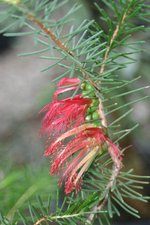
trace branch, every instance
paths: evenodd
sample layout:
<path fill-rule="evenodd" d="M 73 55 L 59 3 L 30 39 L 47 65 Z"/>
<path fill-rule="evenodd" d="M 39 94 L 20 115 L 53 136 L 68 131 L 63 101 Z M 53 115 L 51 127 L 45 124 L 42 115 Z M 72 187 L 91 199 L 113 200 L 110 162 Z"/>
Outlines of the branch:
<path fill-rule="evenodd" d="M 79 212 L 81 213 L 76 213 L 68 215 L 69 214 L 65 215 L 62 215 L 58 216 L 60 215 L 52 216 L 44 216 L 38 220 L 38 221 L 33 224 L 35 225 L 39 225 L 41 222 L 46 221 L 52 221 L 50 222 L 54 221 L 58 221 L 56 220 L 60 219 L 75 218 L 73 217 L 78 218 L 81 216 L 85 216 L 84 215 L 90 214 L 90 212 Z"/>
<path fill-rule="evenodd" d="M 109 193 L 111 190 L 115 181 L 119 174 L 122 167 L 122 164 L 120 160 L 118 159 L 116 163 L 115 162 L 114 167 L 112 171 L 112 174 L 108 183 L 105 190 L 104 195 L 105 196 L 102 201 L 101 201 L 95 206 L 93 208 L 91 213 L 87 219 L 85 223 L 85 225 L 89 225 L 89 224 L 91 225 L 94 219 L 96 213 L 97 213 L 102 210 L 105 206 L 106 205 Z"/>
<path fill-rule="evenodd" d="M 111 150 L 111 146 L 109 146 L 108 149 L 108 151 L 111 157 L 114 164 L 112 171 L 112 174 L 106 187 L 103 200 L 99 202 L 96 206 L 94 206 L 91 213 L 87 219 L 87 220 L 85 223 L 85 225 L 92 224 L 93 221 L 95 216 L 95 213 L 103 209 L 105 206 L 107 202 L 108 196 L 115 181 L 118 176 L 123 165 L 119 158 L 115 158 L 117 157 L 113 155 L 113 151 Z M 116 27 L 114 31 L 111 39 L 109 44 L 106 49 L 100 70 L 99 74 L 101 75 L 104 72 L 111 48 L 114 42 L 118 35 L 119 31 L 121 27 L 124 23 L 128 12 L 126 11 L 123 15 L 120 24 L 116 25 Z M 99 99 L 99 110 L 98 110 L 102 124 L 106 129 L 108 126 L 107 120 L 105 115 L 104 110 L 103 104 L 101 99 Z"/>
<path fill-rule="evenodd" d="M 46 28 L 44 24 L 33 15 L 32 14 L 28 14 L 27 17 L 29 20 L 33 22 L 40 27 L 43 32 L 44 30 L 44 34 L 45 32 L 54 42 L 57 46 L 58 46 L 64 51 L 68 54 L 72 56 L 74 56 L 72 52 L 65 46 L 63 42 L 60 41 L 50 29 Z"/>
<path fill-rule="evenodd" d="M 34 224 L 34 225 L 38 225 L 43 222 L 48 220 L 48 217 L 46 216 L 41 218 L 35 223 Z"/>
<path fill-rule="evenodd" d="M 76 58 L 76 57 L 72 51 L 70 51 L 68 47 L 66 47 L 62 41 L 56 37 L 56 35 L 49 29 L 39 20 L 33 15 L 29 13 L 28 15 L 27 13 L 27 18 L 31 21 L 33 22 L 40 27 L 42 31 L 48 35 L 54 42 L 57 46 L 69 55 L 74 58 Z M 96 90 L 100 91 L 100 90 L 96 83 L 92 81 L 89 77 L 87 73 L 81 65 L 77 64 L 77 66 L 82 74 L 83 78 L 87 80 L 90 84 L 96 88 Z"/>
<path fill-rule="evenodd" d="M 118 33 L 121 27 L 124 23 L 127 16 L 128 11 L 126 11 L 123 15 L 122 19 L 120 23 L 120 24 L 117 25 L 114 31 L 111 39 L 109 44 L 106 49 L 102 63 L 102 65 L 100 69 L 100 72 L 98 73 L 102 74 L 104 72 L 107 60 L 108 59 L 111 48 L 115 40 L 118 35 Z"/>

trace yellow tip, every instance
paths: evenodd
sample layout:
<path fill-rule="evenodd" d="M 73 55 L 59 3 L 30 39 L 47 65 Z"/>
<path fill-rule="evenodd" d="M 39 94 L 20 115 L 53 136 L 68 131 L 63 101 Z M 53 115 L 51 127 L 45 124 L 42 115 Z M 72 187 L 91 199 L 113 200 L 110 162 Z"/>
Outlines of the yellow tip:
<path fill-rule="evenodd" d="M 5 2 L 11 4 L 16 5 L 20 3 L 20 0 L 2 0 Z"/>

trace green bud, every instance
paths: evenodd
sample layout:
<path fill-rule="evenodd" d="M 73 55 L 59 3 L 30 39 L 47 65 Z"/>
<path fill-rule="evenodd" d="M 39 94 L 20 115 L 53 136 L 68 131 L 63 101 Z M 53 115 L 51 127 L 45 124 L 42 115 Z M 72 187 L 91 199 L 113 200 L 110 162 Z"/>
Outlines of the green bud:
<path fill-rule="evenodd" d="M 84 81 L 81 85 L 81 89 L 84 90 L 85 90 L 86 84 Z"/>
<path fill-rule="evenodd" d="M 92 84 L 91 86 L 88 82 L 85 86 L 85 90 L 89 91 L 93 90 Z"/>
<path fill-rule="evenodd" d="M 99 115 L 97 111 L 96 111 L 92 113 L 92 119 L 94 120 L 99 119 Z"/>
<path fill-rule="evenodd" d="M 100 121 L 96 121 L 92 122 L 96 127 L 101 127 L 101 125 Z"/>
<path fill-rule="evenodd" d="M 98 106 L 99 104 L 99 100 L 97 99 L 93 99 L 91 105 L 92 106 Z"/>
<path fill-rule="evenodd" d="M 82 92 L 82 96 L 87 96 L 91 98 L 95 98 L 96 96 L 93 88 L 92 85 L 88 84 L 90 83 L 83 82 L 81 85 L 81 89 L 84 90 Z"/>
<path fill-rule="evenodd" d="M 92 98 L 97 96 L 95 95 L 94 91 L 91 90 L 91 92 L 89 92 L 88 96 Z"/>
<path fill-rule="evenodd" d="M 87 91 L 83 91 L 82 94 L 82 96 L 88 96 L 88 92 Z"/>
<path fill-rule="evenodd" d="M 88 111 L 92 113 L 96 111 L 97 109 L 97 107 L 95 106 L 90 106 L 88 109 Z"/>
<path fill-rule="evenodd" d="M 85 96 L 91 98 L 95 97 L 95 93 L 91 91 L 83 91 L 82 94 L 82 96 Z"/>
<path fill-rule="evenodd" d="M 87 114 L 90 114 L 91 112 L 91 107 L 88 107 L 87 110 Z"/>
<path fill-rule="evenodd" d="M 85 118 L 86 121 L 90 121 L 91 119 L 91 115 L 87 115 Z"/>

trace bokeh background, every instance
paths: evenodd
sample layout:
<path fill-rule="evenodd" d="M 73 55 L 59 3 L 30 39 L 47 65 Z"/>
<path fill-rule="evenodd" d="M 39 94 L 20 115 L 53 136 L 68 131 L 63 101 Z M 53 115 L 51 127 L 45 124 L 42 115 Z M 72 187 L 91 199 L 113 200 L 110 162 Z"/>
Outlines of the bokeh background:
<path fill-rule="evenodd" d="M 55 193 L 56 188 L 55 179 L 50 177 L 48 174 L 49 161 L 43 157 L 43 151 L 44 145 L 39 134 L 40 125 L 42 116 L 38 113 L 42 106 L 50 101 L 52 93 L 54 89 L 54 85 L 51 80 L 59 74 L 60 70 L 51 69 L 50 71 L 40 72 L 52 63 L 48 60 L 42 59 L 36 56 L 29 56 L 25 57 L 16 55 L 21 53 L 34 51 L 41 48 L 37 46 L 31 36 L 12 38 L 5 37 L 0 34 L 0 211 L 10 218 L 12 218 L 16 209 L 25 205 L 27 201 L 33 200 L 34 193 L 49 193 L 47 192 Z M 150 102 L 149 99 L 133 104 L 134 109 L 129 118 L 122 123 L 122 127 L 126 128 L 129 124 L 139 123 L 139 127 L 126 137 L 122 143 L 122 146 L 133 145 L 126 153 L 124 161 L 126 168 L 134 168 L 135 173 L 142 175 L 149 175 L 150 169 Z M 145 40 L 143 47 L 144 51 L 135 54 L 136 63 L 130 65 L 120 73 L 120 76 L 130 80 L 138 76 L 142 76 L 130 89 L 150 85 L 150 32 L 135 34 L 132 38 L 136 40 Z M 149 204 L 131 202 L 131 204 L 141 211 L 142 220 L 135 219 L 123 212 L 121 220 L 115 219 L 114 223 L 120 225 L 129 224 L 150 225 L 150 208 Z M 79 23 L 85 18 L 93 18 L 101 23 L 98 13 L 95 9 L 90 1 L 81 0 L 85 7 L 78 14 L 77 18 Z M 133 96 L 129 96 L 120 100 L 124 102 L 131 100 L 135 97 L 138 97 L 146 95 L 150 96 L 150 89 L 145 89 L 144 91 Z M 147 185 L 143 191 L 144 194 L 150 195 L 150 187 Z M 134 21 L 135 25 L 139 25 L 143 21 Z M 145 22 L 144 26 L 149 26 Z M 74 1 L 70 1 L 71 5 Z M 102 3 L 100 7 L 104 7 Z M 0 29 L 4 25 L 1 24 Z M 112 115 L 115 117 L 119 115 Z"/>

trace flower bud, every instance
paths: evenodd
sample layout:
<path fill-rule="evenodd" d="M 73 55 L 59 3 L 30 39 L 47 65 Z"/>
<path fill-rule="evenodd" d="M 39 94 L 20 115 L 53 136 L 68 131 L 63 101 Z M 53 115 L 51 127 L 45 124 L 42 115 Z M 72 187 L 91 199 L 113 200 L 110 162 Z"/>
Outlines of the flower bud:
<path fill-rule="evenodd" d="M 87 83 L 83 82 L 80 87 L 81 87 L 82 90 L 85 90 L 86 84 Z"/>
<path fill-rule="evenodd" d="M 97 99 L 93 99 L 92 102 L 91 106 L 98 106 L 99 104 L 99 100 Z"/>
<path fill-rule="evenodd" d="M 86 121 L 90 121 L 92 119 L 91 115 L 87 115 L 85 118 Z"/>
<path fill-rule="evenodd" d="M 97 111 L 96 111 L 92 113 L 92 119 L 94 120 L 99 119 L 99 115 Z"/>
<path fill-rule="evenodd" d="M 85 90 L 90 91 L 94 90 L 93 89 L 92 85 L 91 85 L 87 83 L 85 87 Z"/>

